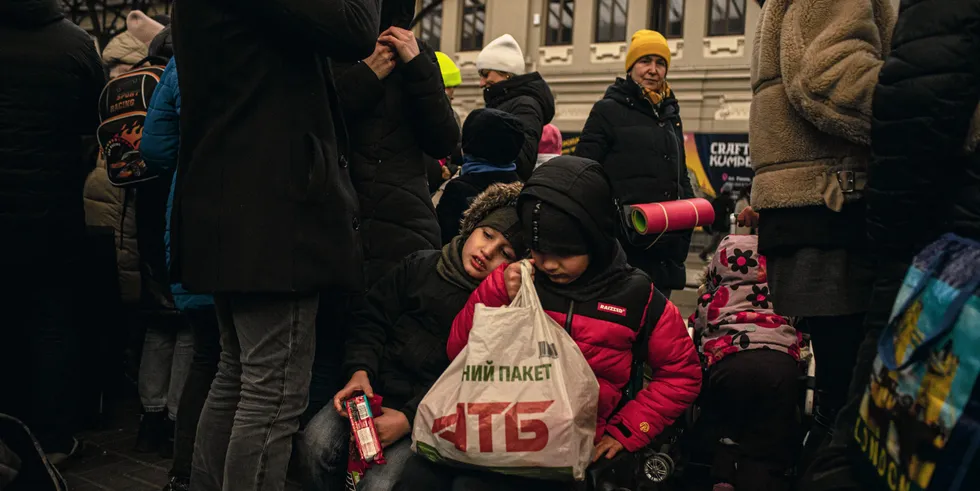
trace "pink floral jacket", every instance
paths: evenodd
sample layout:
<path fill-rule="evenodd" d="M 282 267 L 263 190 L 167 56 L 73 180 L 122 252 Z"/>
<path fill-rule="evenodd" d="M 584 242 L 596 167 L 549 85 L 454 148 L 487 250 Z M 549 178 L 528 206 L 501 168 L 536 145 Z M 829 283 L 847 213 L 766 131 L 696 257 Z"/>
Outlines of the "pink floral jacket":
<path fill-rule="evenodd" d="M 700 338 L 702 352 L 710 366 L 729 354 L 744 350 L 761 349 L 771 349 L 786 353 L 798 360 L 800 356 L 801 335 L 792 327 L 787 319 L 774 313 L 767 283 L 766 258 L 758 253 L 757 235 L 730 235 L 722 241 L 709 267 L 706 282 L 702 287 L 697 309 L 690 319 L 695 331 Z"/>

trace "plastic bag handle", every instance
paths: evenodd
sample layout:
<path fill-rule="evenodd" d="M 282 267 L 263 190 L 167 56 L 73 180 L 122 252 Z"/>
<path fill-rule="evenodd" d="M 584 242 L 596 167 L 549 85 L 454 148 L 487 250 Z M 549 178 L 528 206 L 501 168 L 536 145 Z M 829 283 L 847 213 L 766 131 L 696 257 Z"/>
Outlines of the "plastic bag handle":
<path fill-rule="evenodd" d="M 533 265 L 526 259 L 521 261 L 521 272 L 522 278 L 520 290 L 511 303 L 511 307 L 534 307 L 543 311 L 538 295 L 534 286 L 533 273 Z"/>

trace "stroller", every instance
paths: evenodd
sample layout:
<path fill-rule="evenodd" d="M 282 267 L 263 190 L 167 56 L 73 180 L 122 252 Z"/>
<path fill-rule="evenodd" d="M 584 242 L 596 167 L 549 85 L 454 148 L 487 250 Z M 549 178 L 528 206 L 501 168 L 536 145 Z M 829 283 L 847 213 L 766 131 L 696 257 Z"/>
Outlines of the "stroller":
<path fill-rule="evenodd" d="M 685 414 L 663 432 L 647 447 L 634 453 L 622 452 L 612 459 L 602 459 L 591 467 L 587 478 L 586 489 L 590 491 L 664 491 L 674 489 L 684 489 L 687 482 L 709 474 L 711 465 L 714 442 L 706 441 L 701 423 L 699 402 L 704 396 L 703 392 Z M 816 363 L 814 353 L 808 336 L 804 334 L 804 341 L 801 351 L 800 376 L 803 381 L 800 397 L 800 412 L 805 435 L 812 424 L 815 404 L 814 386 Z M 694 330 L 689 327 L 689 334 L 694 338 Z M 795 475 L 796 469 L 788 470 Z M 649 382 L 649 372 L 645 377 Z M 806 440 L 801 441 L 801 449 Z"/>

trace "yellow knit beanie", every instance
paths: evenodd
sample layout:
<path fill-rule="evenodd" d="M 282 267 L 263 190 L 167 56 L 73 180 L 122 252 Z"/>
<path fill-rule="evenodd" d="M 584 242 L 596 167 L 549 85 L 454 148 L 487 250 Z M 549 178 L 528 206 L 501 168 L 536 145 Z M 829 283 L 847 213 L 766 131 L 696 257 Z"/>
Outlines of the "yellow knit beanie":
<path fill-rule="evenodd" d="M 449 56 L 441 52 L 435 52 L 445 87 L 455 87 L 461 85 L 462 82 L 461 73 L 459 69 Z"/>
<path fill-rule="evenodd" d="M 650 55 L 656 55 L 662 57 L 666 62 L 668 71 L 670 67 L 671 57 L 670 49 L 664 36 L 658 32 L 644 29 L 636 32 L 632 37 L 627 53 L 625 66 L 628 73 L 635 63 L 641 58 Z"/>

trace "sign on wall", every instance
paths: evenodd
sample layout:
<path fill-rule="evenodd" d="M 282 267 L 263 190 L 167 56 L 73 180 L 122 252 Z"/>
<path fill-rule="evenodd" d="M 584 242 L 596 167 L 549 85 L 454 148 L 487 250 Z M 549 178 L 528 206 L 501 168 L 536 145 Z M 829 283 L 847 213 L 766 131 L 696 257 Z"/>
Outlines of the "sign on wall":
<path fill-rule="evenodd" d="M 750 186 L 754 175 L 752 167 L 747 134 L 743 133 L 730 134 L 712 133 L 685 133 L 684 138 L 686 165 L 692 176 L 692 185 L 696 183 L 701 192 L 696 194 L 714 197 L 727 182 L 731 184 L 736 194 Z M 581 132 L 563 132 L 562 153 L 567 155 L 573 153 L 581 135 Z"/>
<path fill-rule="evenodd" d="M 709 196 L 715 196 L 726 183 L 731 185 L 736 194 L 750 186 L 755 175 L 752 167 L 747 134 L 685 133 L 686 166 L 697 176 L 697 182 L 702 191 Z"/>

